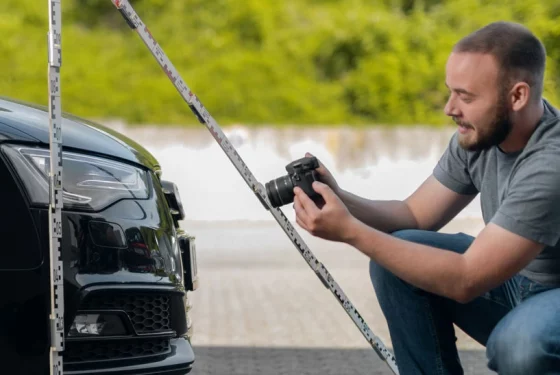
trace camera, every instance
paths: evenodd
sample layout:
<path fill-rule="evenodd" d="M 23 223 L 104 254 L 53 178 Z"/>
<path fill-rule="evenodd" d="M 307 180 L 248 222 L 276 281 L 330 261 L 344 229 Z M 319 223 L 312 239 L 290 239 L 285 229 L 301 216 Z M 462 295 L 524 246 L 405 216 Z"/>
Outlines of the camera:
<path fill-rule="evenodd" d="M 321 195 L 317 193 L 313 190 L 312 183 L 319 180 L 319 174 L 314 170 L 320 166 L 318 160 L 314 157 L 305 157 L 289 163 L 285 168 L 288 174 L 279 178 L 272 180 L 265 184 L 267 194 L 272 206 L 276 208 L 293 202 L 294 198 L 293 188 L 296 186 L 300 187 L 310 198 L 316 202 L 320 201 Z"/>

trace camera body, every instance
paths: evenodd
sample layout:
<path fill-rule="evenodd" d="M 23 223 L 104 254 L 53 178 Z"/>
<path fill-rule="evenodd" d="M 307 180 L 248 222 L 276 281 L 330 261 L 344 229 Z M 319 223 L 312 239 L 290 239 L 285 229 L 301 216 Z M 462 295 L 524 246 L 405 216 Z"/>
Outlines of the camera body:
<path fill-rule="evenodd" d="M 319 181 L 319 174 L 314 170 L 320 166 L 318 160 L 314 157 L 304 157 L 288 164 L 285 168 L 288 174 L 279 178 L 272 180 L 265 184 L 266 189 L 269 200 L 272 206 L 276 208 L 293 202 L 294 198 L 293 188 L 297 186 L 301 188 L 311 199 L 317 202 L 321 195 L 315 192 L 312 186 L 314 181 Z"/>

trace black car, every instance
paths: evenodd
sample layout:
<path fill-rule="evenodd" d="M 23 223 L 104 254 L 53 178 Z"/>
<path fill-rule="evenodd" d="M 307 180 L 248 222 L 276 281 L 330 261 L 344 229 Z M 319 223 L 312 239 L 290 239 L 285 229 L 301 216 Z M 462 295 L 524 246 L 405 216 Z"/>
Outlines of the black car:
<path fill-rule="evenodd" d="M 178 222 L 185 217 L 176 184 L 161 179 L 162 171 L 156 159 L 137 143 L 115 131 L 65 113 L 62 125 L 63 169 L 62 252 L 64 283 L 64 333 L 63 374 L 187 374 L 193 366 L 194 354 L 191 345 L 192 325 L 188 315 L 191 306 L 187 295 L 197 287 L 196 249 L 193 236 L 180 229 Z M 2 203 L 0 217 L 1 246 L 0 255 L 0 369 L 5 374 L 49 374 L 50 329 L 49 318 L 51 298 L 49 248 L 50 235 L 48 218 L 50 157 L 49 150 L 49 114 L 46 108 L 0 97 L 0 181 Z"/>

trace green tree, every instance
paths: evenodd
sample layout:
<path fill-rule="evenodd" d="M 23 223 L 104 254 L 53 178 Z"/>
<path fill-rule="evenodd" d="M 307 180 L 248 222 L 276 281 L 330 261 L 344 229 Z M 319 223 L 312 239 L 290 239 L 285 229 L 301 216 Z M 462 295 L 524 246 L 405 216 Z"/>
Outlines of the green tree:
<path fill-rule="evenodd" d="M 442 111 L 448 93 L 444 85 L 444 66 L 451 47 L 461 37 L 492 21 L 508 20 L 521 22 L 533 30 L 544 42 L 548 53 L 545 96 L 554 103 L 560 103 L 560 3 L 507 0 L 498 3 L 479 0 L 286 0 L 282 1 L 262 0 L 130 0 L 140 16 L 144 20 L 185 81 L 221 125 L 240 123 L 253 125 L 266 124 L 441 124 L 447 121 Z M 135 123 L 192 125 L 197 121 L 139 38 L 127 25 L 109 0 L 64 0 L 63 5 L 63 42 L 62 90 L 64 110 L 80 116 L 95 118 L 119 118 Z M 47 60 L 46 33 L 48 29 L 47 1 L 4 0 L 0 4 L 0 52 L 4 58 L 0 60 L 2 95 L 43 104 L 47 103 Z"/>

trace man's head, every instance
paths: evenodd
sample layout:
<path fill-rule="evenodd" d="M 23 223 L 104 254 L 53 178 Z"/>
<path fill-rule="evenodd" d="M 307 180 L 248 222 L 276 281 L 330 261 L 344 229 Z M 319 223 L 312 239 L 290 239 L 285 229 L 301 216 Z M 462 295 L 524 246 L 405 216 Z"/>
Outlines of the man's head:
<path fill-rule="evenodd" d="M 471 150 L 481 150 L 502 143 L 508 136 L 514 124 L 515 114 L 532 107 L 541 102 L 546 55 L 545 47 L 528 29 L 518 24 L 509 22 L 494 22 L 461 39 L 454 47 L 446 65 L 446 84 L 450 91 L 450 96 L 444 110 L 459 126 L 459 143 L 463 148 Z"/>

